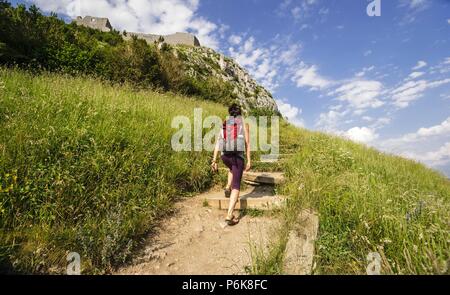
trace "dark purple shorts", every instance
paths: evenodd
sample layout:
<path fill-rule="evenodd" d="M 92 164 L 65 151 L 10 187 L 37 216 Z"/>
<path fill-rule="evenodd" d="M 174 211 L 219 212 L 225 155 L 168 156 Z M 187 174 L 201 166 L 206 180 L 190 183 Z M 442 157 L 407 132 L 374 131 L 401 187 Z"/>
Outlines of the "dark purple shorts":
<path fill-rule="evenodd" d="M 237 155 L 227 155 L 225 154 L 221 156 L 221 158 L 224 163 L 230 170 L 233 176 L 232 178 L 232 182 L 231 189 L 235 189 L 240 190 L 240 186 L 244 168 L 244 159 L 241 157 Z"/>

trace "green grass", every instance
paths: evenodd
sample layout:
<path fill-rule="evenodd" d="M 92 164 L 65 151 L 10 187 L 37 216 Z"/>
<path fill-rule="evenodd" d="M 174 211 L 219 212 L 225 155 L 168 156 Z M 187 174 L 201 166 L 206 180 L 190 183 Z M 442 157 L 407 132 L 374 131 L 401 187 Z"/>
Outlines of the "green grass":
<path fill-rule="evenodd" d="M 32 76 L 21 71 L 0 68 L 0 265 L 1 271 L 10 271 L 31 273 L 42 272 L 65 272 L 66 254 L 73 251 L 80 253 L 82 260 L 82 268 L 85 273 L 101 273 L 110 271 L 115 265 L 124 261 L 141 236 L 153 226 L 157 220 L 169 210 L 176 197 L 191 194 L 208 188 L 214 182 L 209 167 L 210 153 L 201 152 L 175 153 L 171 147 L 171 136 L 175 130 L 170 127 L 173 116 L 182 115 L 192 117 L 194 107 L 202 107 L 204 116 L 211 114 L 224 116 L 226 110 L 222 106 L 185 97 L 146 91 L 137 91 L 125 86 L 115 87 L 96 79 L 72 78 L 54 74 Z"/>
<path fill-rule="evenodd" d="M 171 149 L 170 140 L 174 130 L 170 127 L 172 118 L 177 115 L 192 117 L 194 107 L 202 107 L 204 116 L 214 114 L 224 117 L 226 110 L 223 106 L 167 93 L 134 90 L 126 86 L 113 86 L 96 79 L 66 77 L 58 74 L 31 75 L 21 71 L 0 69 L 0 270 L 31 273 L 60 273 L 65 271 L 67 253 L 74 251 L 81 253 L 83 273 L 106 273 L 125 260 L 144 235 L 167 213 L 178 196 L 188 196 L 206 189 L 215 183 L 225 181 L 226 173 L 211 174 L 209 166 L 210 153 L 191 152 L 176 153 Z M 277 189 L 277 193 L 289 196 L 288 204 L 273 216 L 281 219 L 281 227 L 273 237 L 268 251 L 251 250 L 254 260 L 248 271 L 252 273 L 283 274 L 283 259 L 289 231 L 297 221 L 298 213 L 304 208 L 313 208 L 319 213 L 320 225 L 316 249 L 316 274 L 364 274 L 367 266 L 366 257 L 369 252 L 376 251 L 383 257 L 382 272 L 400 274 L 427 274 L 448 273 L 449 247 L 450 183 L 444 176 L 415 162 L 384 154 L 346 140 L 297 128 L 281 121 L 281 152 L 294 154 L 276 165 L 254 165 L 265 170 L 285 171 L 288 181 Z M 259 152 L 252 156 L 256 161 Z"/>
<path fill-rule="evenodd" d="M 254 217 L 260 217 L 266 215 L 264 214 L 268 214 L 264 211 L 266 210 L 256 209 L 249 208 L 241 210 L 241 217 L 245 216 Z"/>
<path fill-rule="evenodd" d="M 288 179 L 285 185 L 279 188 L 281 194 L 289 196 L 289 203 L 284 209 L 283 218 L 285 222 L 274 242 L 270 253 L 263 259 L 259 259 L 256 273 L 278 273 L 282 267 L 284 257 L 279 255 L 279 251 L 284 251 L 287 235 L 286 227 L 290 227 L 302 208 L 314 208 L 319 214 L 319 235 L 316 243 L 315 274 L 365 274 L 368 263 L 366 259 L 369 252 L 378 252 L 382 258 L 382 274 L 441 274 L 449 272 L 448 265 L 450 257 L 450 237 L 449 233 L 450 217 L 450 181 L 439 173 L 413 161 L 381 153 L 373 149 L 339 138 L 299 129 L 285 125 L 281 130 L 281 143 L 289 147 L 296 146 L 297 152 L 283 166 Z"/>

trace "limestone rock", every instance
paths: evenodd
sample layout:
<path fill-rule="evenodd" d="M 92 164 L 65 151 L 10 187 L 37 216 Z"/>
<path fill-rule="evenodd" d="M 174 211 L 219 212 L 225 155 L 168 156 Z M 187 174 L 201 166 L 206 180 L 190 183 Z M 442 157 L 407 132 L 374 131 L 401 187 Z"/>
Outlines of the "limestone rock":
<path fill-rule="evenodd" d="M 177 52 L 177 55 L 187 68 L 185 72 L 192 77 L 199 79 L 206 79 L 209 77 L 214 77 L 228 83 L 232 86 L 233 91 L 240 103 L 245 110 L 256 109 L 269 110 L 278 113 L 278 108 L 276 103 L 270 92 L 260 85 L 251 77 L 247 71 L 230 58 L 223 55 L 209 48 L 204 47 L 182 46 L 174 46 L 173 50 Z"/>

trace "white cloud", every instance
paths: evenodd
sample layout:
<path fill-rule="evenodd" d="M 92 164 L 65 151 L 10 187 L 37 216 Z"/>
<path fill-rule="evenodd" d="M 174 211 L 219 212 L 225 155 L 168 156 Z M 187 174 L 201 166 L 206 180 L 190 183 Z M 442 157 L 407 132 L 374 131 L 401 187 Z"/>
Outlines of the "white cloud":
<path fill-rule="evenodd" d="M 305 30 L 312 27 L 310 26 L 312 25 L 306 24 L 302 24 L 299 29 L 299 31 L 301 31 Z"/>
<path fill-rule="evenodd" d="M 368 73 L 374 70 L 375 68 L 375 66 L 371 66 L 369 67 L 365 67 L 359 72 L 354 75 L 357 77 L 362 77 L 366 75 Z"/>
<path fill-rule="evenodd" d="M 450 78 L 446 79 L 433 81 L 422 80 L 416 81 L 409 81 L 403 84 L 395 89 L 391 92 L 392 96 L 393 104 L 399 108 L 403 108 L 408 107 L 411 102 L 414 101 L 423 96 L 424 92 L 429 89 L 435 88 L 445 84 L 450 83 Z"/>
<path fill-rule="evenodd" d="M 422 127 L 411 133 L 408 133 L 400 137 L 386 140 L 379 143 L 379 148 L 388 152 L 394 153 L 402 156 L 417 160 L 433 167 L 445 165 L 450 163 L 450 116 L 439 124 L 429 127 Z"/>
<path fill-rule="evenodd" d="M 294 64 L 298 57 L 301 49 L 302 48 L 300 44 L 293 44 L 289 46 L 288 45 L 288 49 L 284 51 L 281 52 L 280 57 L 282 63 L 286 65 L 290 65 Z"/>
<path fill-rule="evenodd" d="M 220 26 L 219 27 L 218 32 L 220 36 L 221 39 L 224 39 L 226 37 L 226 33 L 230 28 L 230 26 L 222 23 L 218 25 Z"/>
<path fill-rule="evenodd" d="M 302 15 L 301 14 L 302 10 L 301 8 L 297 6 L 298 7 L 294 7 L 291 11 L 292 15 L 295 19 L 299 19 Z"/>
<path fill-rule="evenodd" d="M 103 17 L 108 17 L 113 27 L 119 30 L 125 30 L 131 32 L 138 32 L 160 34 L 168 34 L 187 31 L 196 35 L 199 39 L 201 44 L 213 48 L 217 48 L 218 44 L 216 32 L 220 28 L 214 23 L 196 14 L 199 7 L 199 0 L 193 0 L 98 0 L 94 1 L 88 0 L 28 0 L 34 3 L 44 11 L 51 11 L 68 15 L 73 18 L 79 15 L 89 15 Z"/>
<path fill-rule="evenodd" d="M 441 62 L 435 66 L 431 67 L 430 70 L 430 74 L 434 74 L 438 73 L 441 74 L 446 74 L 450 72 L 450 57 L 447 57 Z"/>
<path fill-rule="evenodd" d="M 331 85 L 333 83 L 327 79 L 323 77 L 317 73 L 318 69 L 316 65 L 308 66 L 302 62 L 300 65 L 299 69 L 296 70 L 293 77 L 292 76 L 292 81 L 296 83 L 297 87 L 309 87 L 313 90 L 323 89 Z"/>
<path fill-rule="evenodd" d="M 342 109 L 343 107 L 343 105 L 341 104 L 337 105 L 331 106 L 328 108 L 331 110 L 338 111 Z"/>
<path fill-rule="evenodd" d="M 281 100 L 276 100 L 277 105 L 279 110 L 284 117 L 286 117 L 289 122 L 295 125 L 300 127 L 304 127 L 304 122 L 302 118 L 300 116 L 302 112 L 302 110 L 288 103 Z"/>
<path fill-rule="evenodd" d="M 346 137 L 354 141 L 364 143 L 368 143 L 373 141 L 378 138 L 379 135 L 375 133 L 375 131 L 367 127 L 354 127 L 350 129 L 343 135 Z"/>
<path fill-rule="evenodd" d="M 439 125 L 427 128 L 421 128 L 417 131 L 417 135 L 420 137 L 438 136 L 439 135 L 450 134 L 450 117 L 449 117 Z"/>
<path fill-rule="evenodd" d="M 372 80 L 355 80 L 344 84 L 327 95 L 331 96 L 335 96 L 338 100 L 347 102 L 354 108 L 358 109 L 373 108 L 377 108 L 383 105 L 385 103 L 378 98 L 382 92 L 383 86 L 380 82 Z"/>
<path fill-rule="evenodd" d="M 428 8 L 430 5 L 430 0 L 401 0 L 399 6 L 404 9 L 406 9 L 406 13 L 402 20 L 400 24 L 403 25 L 414 22 L 416 20 L 416 16 L 421 12 Z"/>
<path fill-rule="evenodd" d="M 329 8 L 322 7 L 319 11 L 318 13 L 321 15 L 328 15 L 330 10 L 329 9 Z"/>
<path fill-rule="evenodd" d="M 413 79 L 419 78 L 420 77 L 424 75 L 426 73 L 422 72 L 412 72 L 409 76 L 408 78 Z"/>
<path fill-rule="evenodd" d="M 289 13 L 293 17 L 296 22 L 307 19 L 313 15 L 311 11 L 315 5 L 320 1 L 316 0 L 299 0 L 294 2 L 290 0 L 282 1 L 276 10 L 277 15 L 281 17 L 285 17 Z M 321 9 L 319 12 L 320 15 L 325 16 L 328 14 L 328 10 Z"/>
<path fill-rule="evenodd" d="M 366 57 L 372 54 L 372 50 L 368 50 L 364 52 L 363 55 Z"/>
<path fill-rule="evenodd" d="M 323 131 L 329 132 L 337 134 L 340 134 L 338 127 L 341 122 L 349 112 L 349 110 L 340 111 L 342 107 L 342 105 L 337 105 L 339 106 L 335 106 L 331 107 L 329 111 L 325 113 L 321 113 L 319 116 L 318 120 L 316 122 L 315 127 Z"/>
<path fill-rule="evenodd" d="M 391 118 L 384 117 L 380 117 L 382 118 L 378 118 L 371 126 L 368 126 L 373 129 L 379 129 L 391 123 Z"/>
<path fill-rule="evenodd" d="M 292 0 L 285 0 L 280 4 L 279 9 L 283 10 L 287 9 L 292 2 Z"/>
<path fill-rule="evenodd" d="M 248 70 L 253 77 L 257 80 L 265 87 L 272 91 L 279 85 L 275 80 L 278 72 L 278 67 L 277 67 L 269 49 L 260 46 L 256 46 L 254 37 L 250 36 L 247 40 L 241 42 L 237 48 L 231 47 L 229 50 L 230 54 L 236 61 L 239 64 Z"/>
<path fill-rule="evenodd" d="M 433 167 L 437 167 L 446 165 L 450 163 L 450 142 L 448 142 L 436 150 L 423 153 L 412 152 L 406 151 L 401 154 L 402 156 L 416 160 L 420 161 Z"/>
<path fill-rule="evenodd" d="M 408 144 L 421 141 L 430 140 L 430 137 L 439 137 L 450 136 L 450 116 L 445 120 L 437 125 L 426 128 L 424 127 L 420 128 L 415 132 L 406 134 L 399 138 L 387 140 L 384 142 L 385 146 L 392 147 L 397 146 L 403 144 Z"/>
<path fill-rule="evenodd" d="M 290 69 L 298 60 L 300 51 L 302 47 L 300 43 L 291 43 L 289 39 L 274 38 L 269 45 L 258 43 L 253 36 L 250 36 L 246 39 L 240 38 L 239 43 L 229 48 L 230 56 L 236 60 L 236 62 L 248 70 L 251 75 L 266 88 L 271 91 L 275 91 L 281 81 L 285 79 L 290 71 Z M 287 68 L 282 67 L 287 65 Z"/>
<path fill-rule="evenodd" d="M 412 68 L 413 71 L 419 70 L 420 69 L 428 65 L 427 64 L 425 61 L 418 61 L 417 65 Z"/>
<path fill-rule="evenodd" d="M 242 39 L 242 37 L 237 35 L 231 35 L 228 40 L 232 45 L 239 45 L 241 43 Z"/>
<path fill-rule="evenodd" d="M 252 68 L 256 66 L 259 59 L 262 58 L 263 52 L 263 50 L 259 49 L 254 49 L 254 44 L 255 40 L 252 36 L 243 43 L 237 51 L 233 48 L 229 49 L 231 55 L 241 66 L 246 67 Z"/>
<path fill-rule="evenodd" d="M 447 19 L 447 22 L 450 26 L 450 19 Z"/>
<path fill-rule="evenodd" d="M 410 9 L 424 9 L 428 4 L 428 0 L 402 0 L 403 4 L 401 5 L 406 6 Z"/>

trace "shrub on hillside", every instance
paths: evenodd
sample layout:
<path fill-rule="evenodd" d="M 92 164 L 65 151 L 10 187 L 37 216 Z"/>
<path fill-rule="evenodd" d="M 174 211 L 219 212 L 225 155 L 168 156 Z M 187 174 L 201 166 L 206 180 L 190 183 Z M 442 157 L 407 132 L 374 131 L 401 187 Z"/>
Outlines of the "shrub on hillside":
<path fill-rule="evenodd" d="M 122 38 L 122 34 L 118 31 L 104 32 L 76 25 L 75 23 L 67 24 L 54 14 L 45 17 L 36 6 L 31 6 L 28 10 L 23 4 L 14 8 L 6 1 L 0 0 L 0 64 L 11 66 L 16 65 L 37 72 L 44 70 L 61 72 L 73 75 L 85 74 L 100 77 L 115 83 L 130 83 L 139 88 L 161 89 L 194 96 L 198 96 L 204 99 L 226 103 L 234 100 L 233 92 L 229 83 L 213 78 L 205 79 L 198 79 L 186 73 L 185 64 L 172 54 L 172 47 L 164 43 L 159 51 L 158 44 L 148 44 L 143 40 L 134 37 L 127 41 Z"/>

